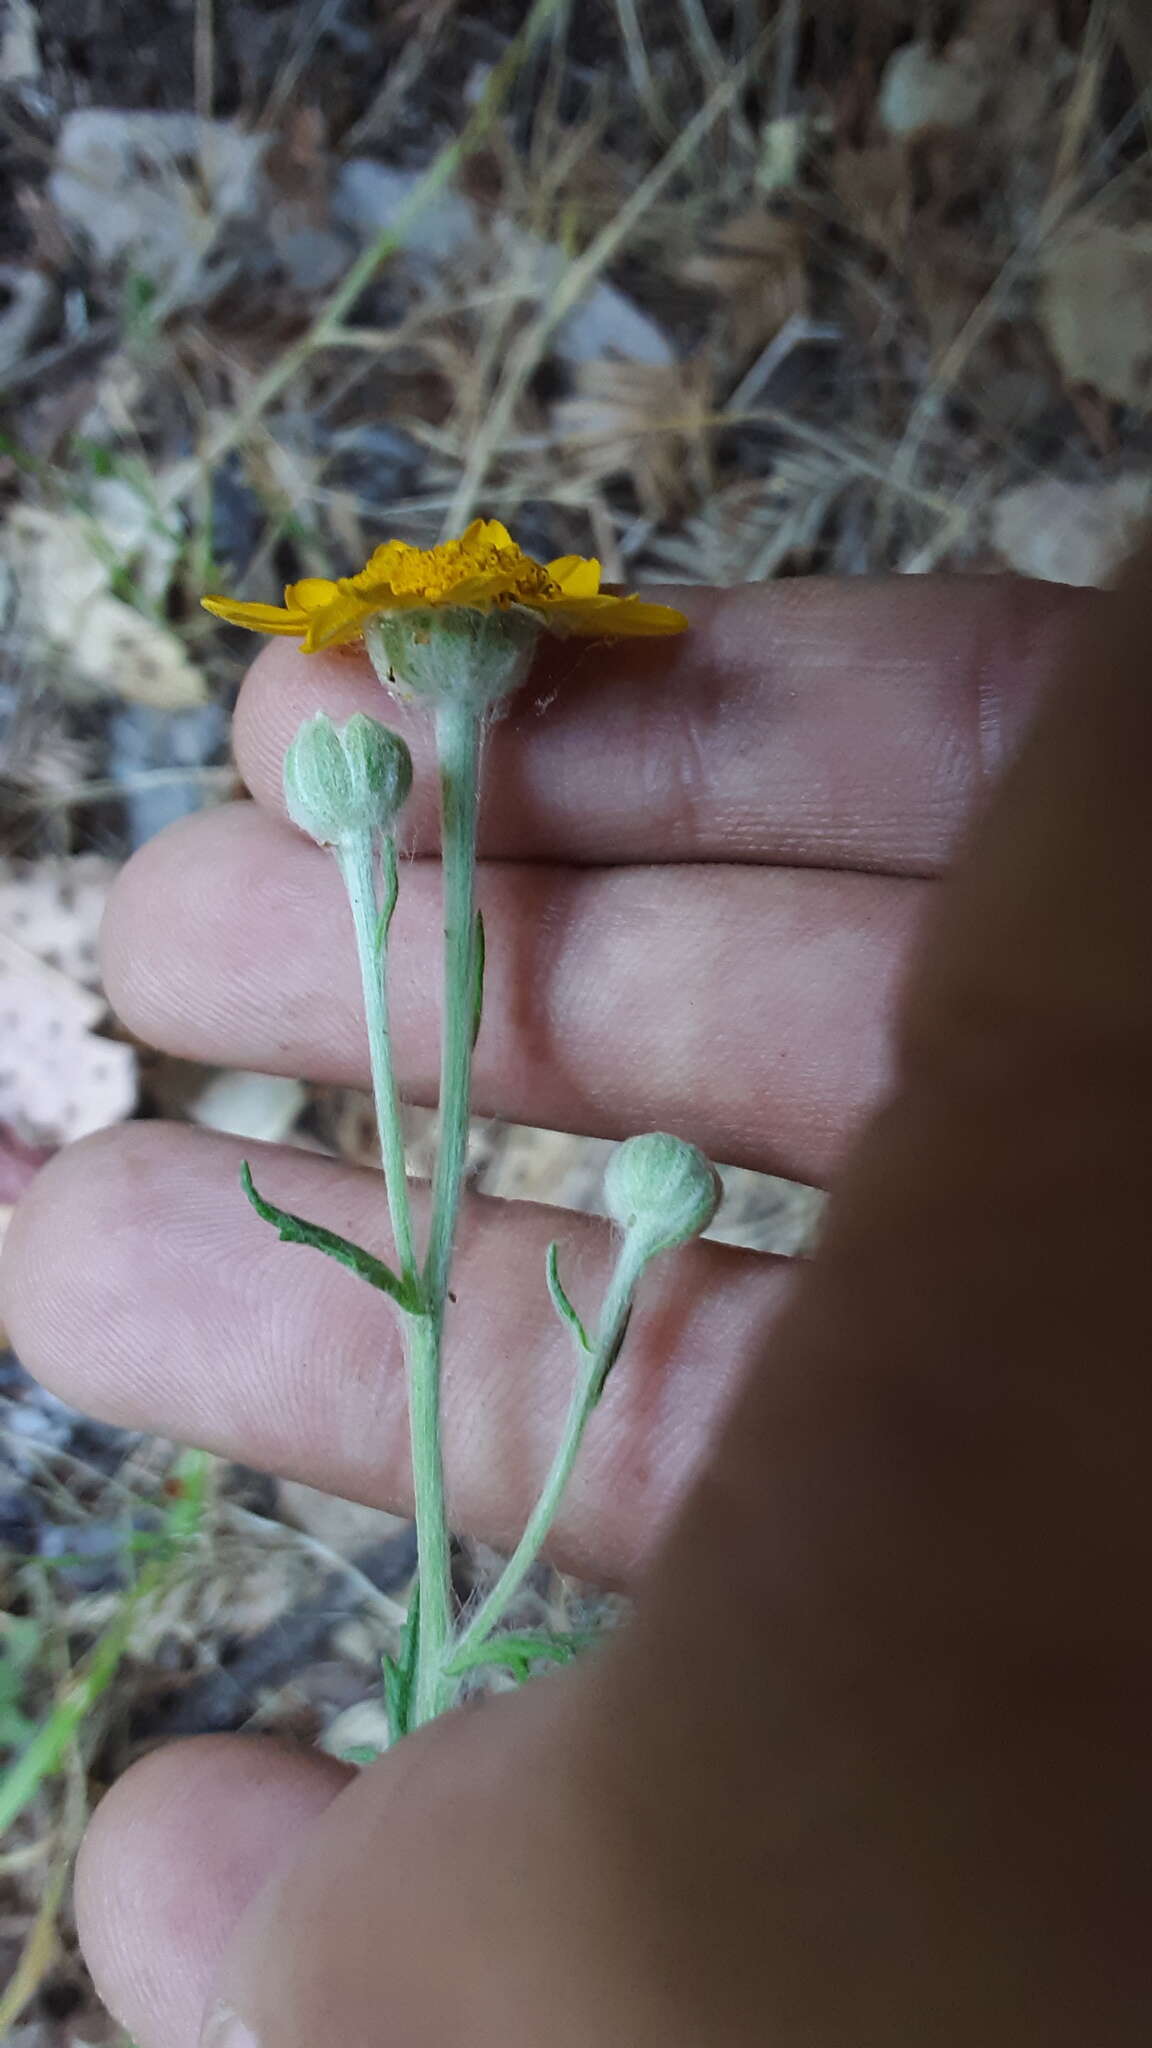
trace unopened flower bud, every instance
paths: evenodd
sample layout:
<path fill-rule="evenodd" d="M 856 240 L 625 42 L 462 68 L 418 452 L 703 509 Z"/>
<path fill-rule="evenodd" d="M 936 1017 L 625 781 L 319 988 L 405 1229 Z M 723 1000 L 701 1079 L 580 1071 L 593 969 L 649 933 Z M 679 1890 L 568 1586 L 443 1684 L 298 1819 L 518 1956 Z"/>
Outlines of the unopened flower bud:
<path fill-rule="evenodd" d="M 285 756 L 283 782 L 286 806 L 293 822 L 323 846 L 336 846 L 363 832 L 388 832 L 410 792 L 413 766 L 408 748 L 399 735 L 364 714 L 354 714 L 341 729 L 325 714 L 318 714 L 299 728 Z"/>
<path fill-rule="evenodd" d="M 694 1145 L 665 1133 L 648 1133 L 626 1140 L 611 1157 L 605 1174 L 604 1191 L 608 1213 L 625 1232 L 641 1242 L 646 1257 L 688 1241 L 706 1229 L 716 1213 L 722 1191 L 719 1175 L 705 1155 Z"/>

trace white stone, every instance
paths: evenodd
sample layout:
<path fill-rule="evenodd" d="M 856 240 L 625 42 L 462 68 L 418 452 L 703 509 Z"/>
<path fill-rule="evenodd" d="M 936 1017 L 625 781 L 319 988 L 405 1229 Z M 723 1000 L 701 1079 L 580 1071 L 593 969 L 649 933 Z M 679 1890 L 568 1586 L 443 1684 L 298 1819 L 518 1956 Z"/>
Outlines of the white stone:
<path fill-rule="evenodd" d="M 1072 483 L 1053 478 L 1039 479 L 1003 494 L 991 508 L 992 541 L 1004 560 L 1020 573 L 1070 585 L 1097 586 L 1108 583 L 1133 548 L 1142 527 L 1152 511 L 1152 477 L 1130 473 L 1104 483 Z"/>
<path fill-rule="evenodd" d="M 261 204 L 260 166 L 270 138 L 247 133 L 231 122 L 203 122 L 193 114 L 82 108 L 67 115 L 61 127 L 48 190 L 65 224 L 87 241 L 100 263 L 129 262 L 160 289 L 169 305 L 195 298 L 205 264 L 222 222 L 257 215 Z"/>
<path fill-rule="evenodd" d="M 985 96 L 987 79 L 983 63 L 974 46 L 959 39 L 938 53 L 929 42 L 917 40 L 900 47 L 889 60 L 882 77 L 877 103 L 880 120 L 890 136 L 905 137 L 930 129 L 953 129 L 967 126 L 977 117 Z"/>

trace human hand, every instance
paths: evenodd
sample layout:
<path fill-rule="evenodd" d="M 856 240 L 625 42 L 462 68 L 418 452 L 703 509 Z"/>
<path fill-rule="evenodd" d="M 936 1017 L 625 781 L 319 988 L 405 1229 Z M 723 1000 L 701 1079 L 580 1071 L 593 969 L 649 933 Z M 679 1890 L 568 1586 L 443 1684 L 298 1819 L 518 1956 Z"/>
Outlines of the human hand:
<path fill-rule="evenodd" d="M 787 586 L 697 600 L 700 627 L 681 647 L 587 652 L 543 718 L 529 701 L 493 735 L 483 898 L 491 962 L 476 1084 L 482 1110 L 609 1133 L 669 1124 L 719 1156 L 814 1177 L 832 1175 L 890 1073 L 892 989 L 964 814 L 1074 629 L 1106 675 L 1052 716 L 951 899 L 904 1013 L 900 1096 L 865 1136 L 839 1188 L 838 1219 L 787 1310 L 780 1264 L 706 1245 L 678 1257 L 656 1312 L 641 1315 L 588 1442 L 557 1544 L 566 1563 L 631 1579 L 681 1503 L 737 1382 L 746 1388 L 620 1643 L 575 1673 L 428 1730 L 346 1789 L 339 1767 L 241 1741 L 186 1745 L 146 1762 L 104 1804 L 81 1873 L 86 1941 L 107 1995 L 145 2048 L 192 2043 L 206 1998 L 229 1998 L 269 2048 L 321 2043 L 786 2043 L 1128 2041 L 1138 1889 L 1102 1864 L 1121 1796 L 1133 1802 L 1150 1646 L 1139 1630 L 1143 1385 L 1130 1369 L 1142 1303 L 1133 1211 L 1147 1194 L 1147 1005 L 1137 972 L 1148 876 L 1149 699 L 1125 673 L 1123 603 L 1019 586 Z M 15 1225 L 5 1265 L 9 1322 L 30 1365 L 85 1405 L 393 1506 L 404 1499 L 402 1403 L 387 1312 L 349 1277 L 269 1243 L 234 1195 L 238 1148 L 202 1133 L 135 1125 L 67 1154 L 44 1175 Z M 281 752 L 305 713 L 379 707 L 378 688 L 355 663 L 266 652 L 241 700 L 237 749 L 260 806 L 204 815 L 147 848 L 126 873 L 109 925 L 108 983 L 129 1023 L 172 1049 L 242 1066 L 360 1079 L 353 978 L 328 864 L 276 820 Z M 476 1203 L 458 1267 L 469 1346 L 449 1363 L 446 1445 L 457 1521 L 499 1541 L 513 1536 L 555 1437 L 569 1362 L 537 1283 L 552 1216 Z M 434 866 L 417 871 L 399 944 L 398 1055 L 412 1094 L 427 1095 L 436 916 Z M 375 1178 L 290 1153 L 277 1160 L 277 1196 L 360 1236 L 380 1205 Z M 572 1221 L 587 1289 L 605 1256 L 600 1225 Z M 225 1937 L 272 1870 L 284 1873 L 247 1916 L 224 1963 Z"/>

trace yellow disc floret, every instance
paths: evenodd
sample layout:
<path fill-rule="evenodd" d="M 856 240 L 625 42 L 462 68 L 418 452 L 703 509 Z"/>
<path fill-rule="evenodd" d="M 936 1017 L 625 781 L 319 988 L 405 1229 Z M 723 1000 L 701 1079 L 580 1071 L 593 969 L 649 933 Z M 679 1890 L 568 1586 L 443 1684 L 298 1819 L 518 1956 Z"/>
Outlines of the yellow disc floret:
<path fill-rule="evenodd" d="M 362 572 L 342 579 L 306 578 L 286 588 L 283 607 L 206 597 L 205 608 L 228 622 L 257 631 L 298 637 L 307 653 L 359 639 L 370 620 L 399 612 L 453 607 L 481 613 L 514 608 L 533 614 L 540 624 L 555 632 L 593 637 L 656 636 L 681 632 L 689 622 L 674 608 L 602 592 L 600 563 L 571 554 L 542 565 L 523 552 L 500 521 L 477 520 L 459 537 L 424 550 L 394 539 L 377 548 Z"/>

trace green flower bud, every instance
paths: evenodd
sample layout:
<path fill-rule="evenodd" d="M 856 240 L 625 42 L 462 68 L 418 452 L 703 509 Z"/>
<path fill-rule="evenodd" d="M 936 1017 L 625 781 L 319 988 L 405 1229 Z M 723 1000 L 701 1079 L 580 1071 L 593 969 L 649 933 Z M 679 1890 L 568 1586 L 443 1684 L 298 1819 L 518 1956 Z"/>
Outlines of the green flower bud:
<path fill-rule="evenodd" d="M 364 624 L 364 645 L 382 682 L 401 700 L 435 703 L 451 699 L 483 712 L 513 692 L 526 678 L 541 632 L 541 622 L 526 610 L 512 606 L 484 611 L 451 605 L 381 613 Z"/>
<path fill-rule="evenodd" d="M 694 1145 L 663 1132 L 635 1136 L 618 1147 L 607 1166 L 604 1183 L 605 1204 L 612 1219 L 643 1246 L 646 1257 L 688 1241 L 705 1230 L 715 1215 L 722 1193 L 720 1178 L 708 1158 Z"/>
<path fill-rule="evenodd" d="M 336 846 L 363 832 L 388 832 L 410 792 L 413 765 L 408 748 L 399 735 L 364 714 L 354 714 L 341 729 L 326 715 L 318 714 L 299 728 L 285 756 L 283 782 L 286 805 L 293 822 L 323 846 Z"/>

